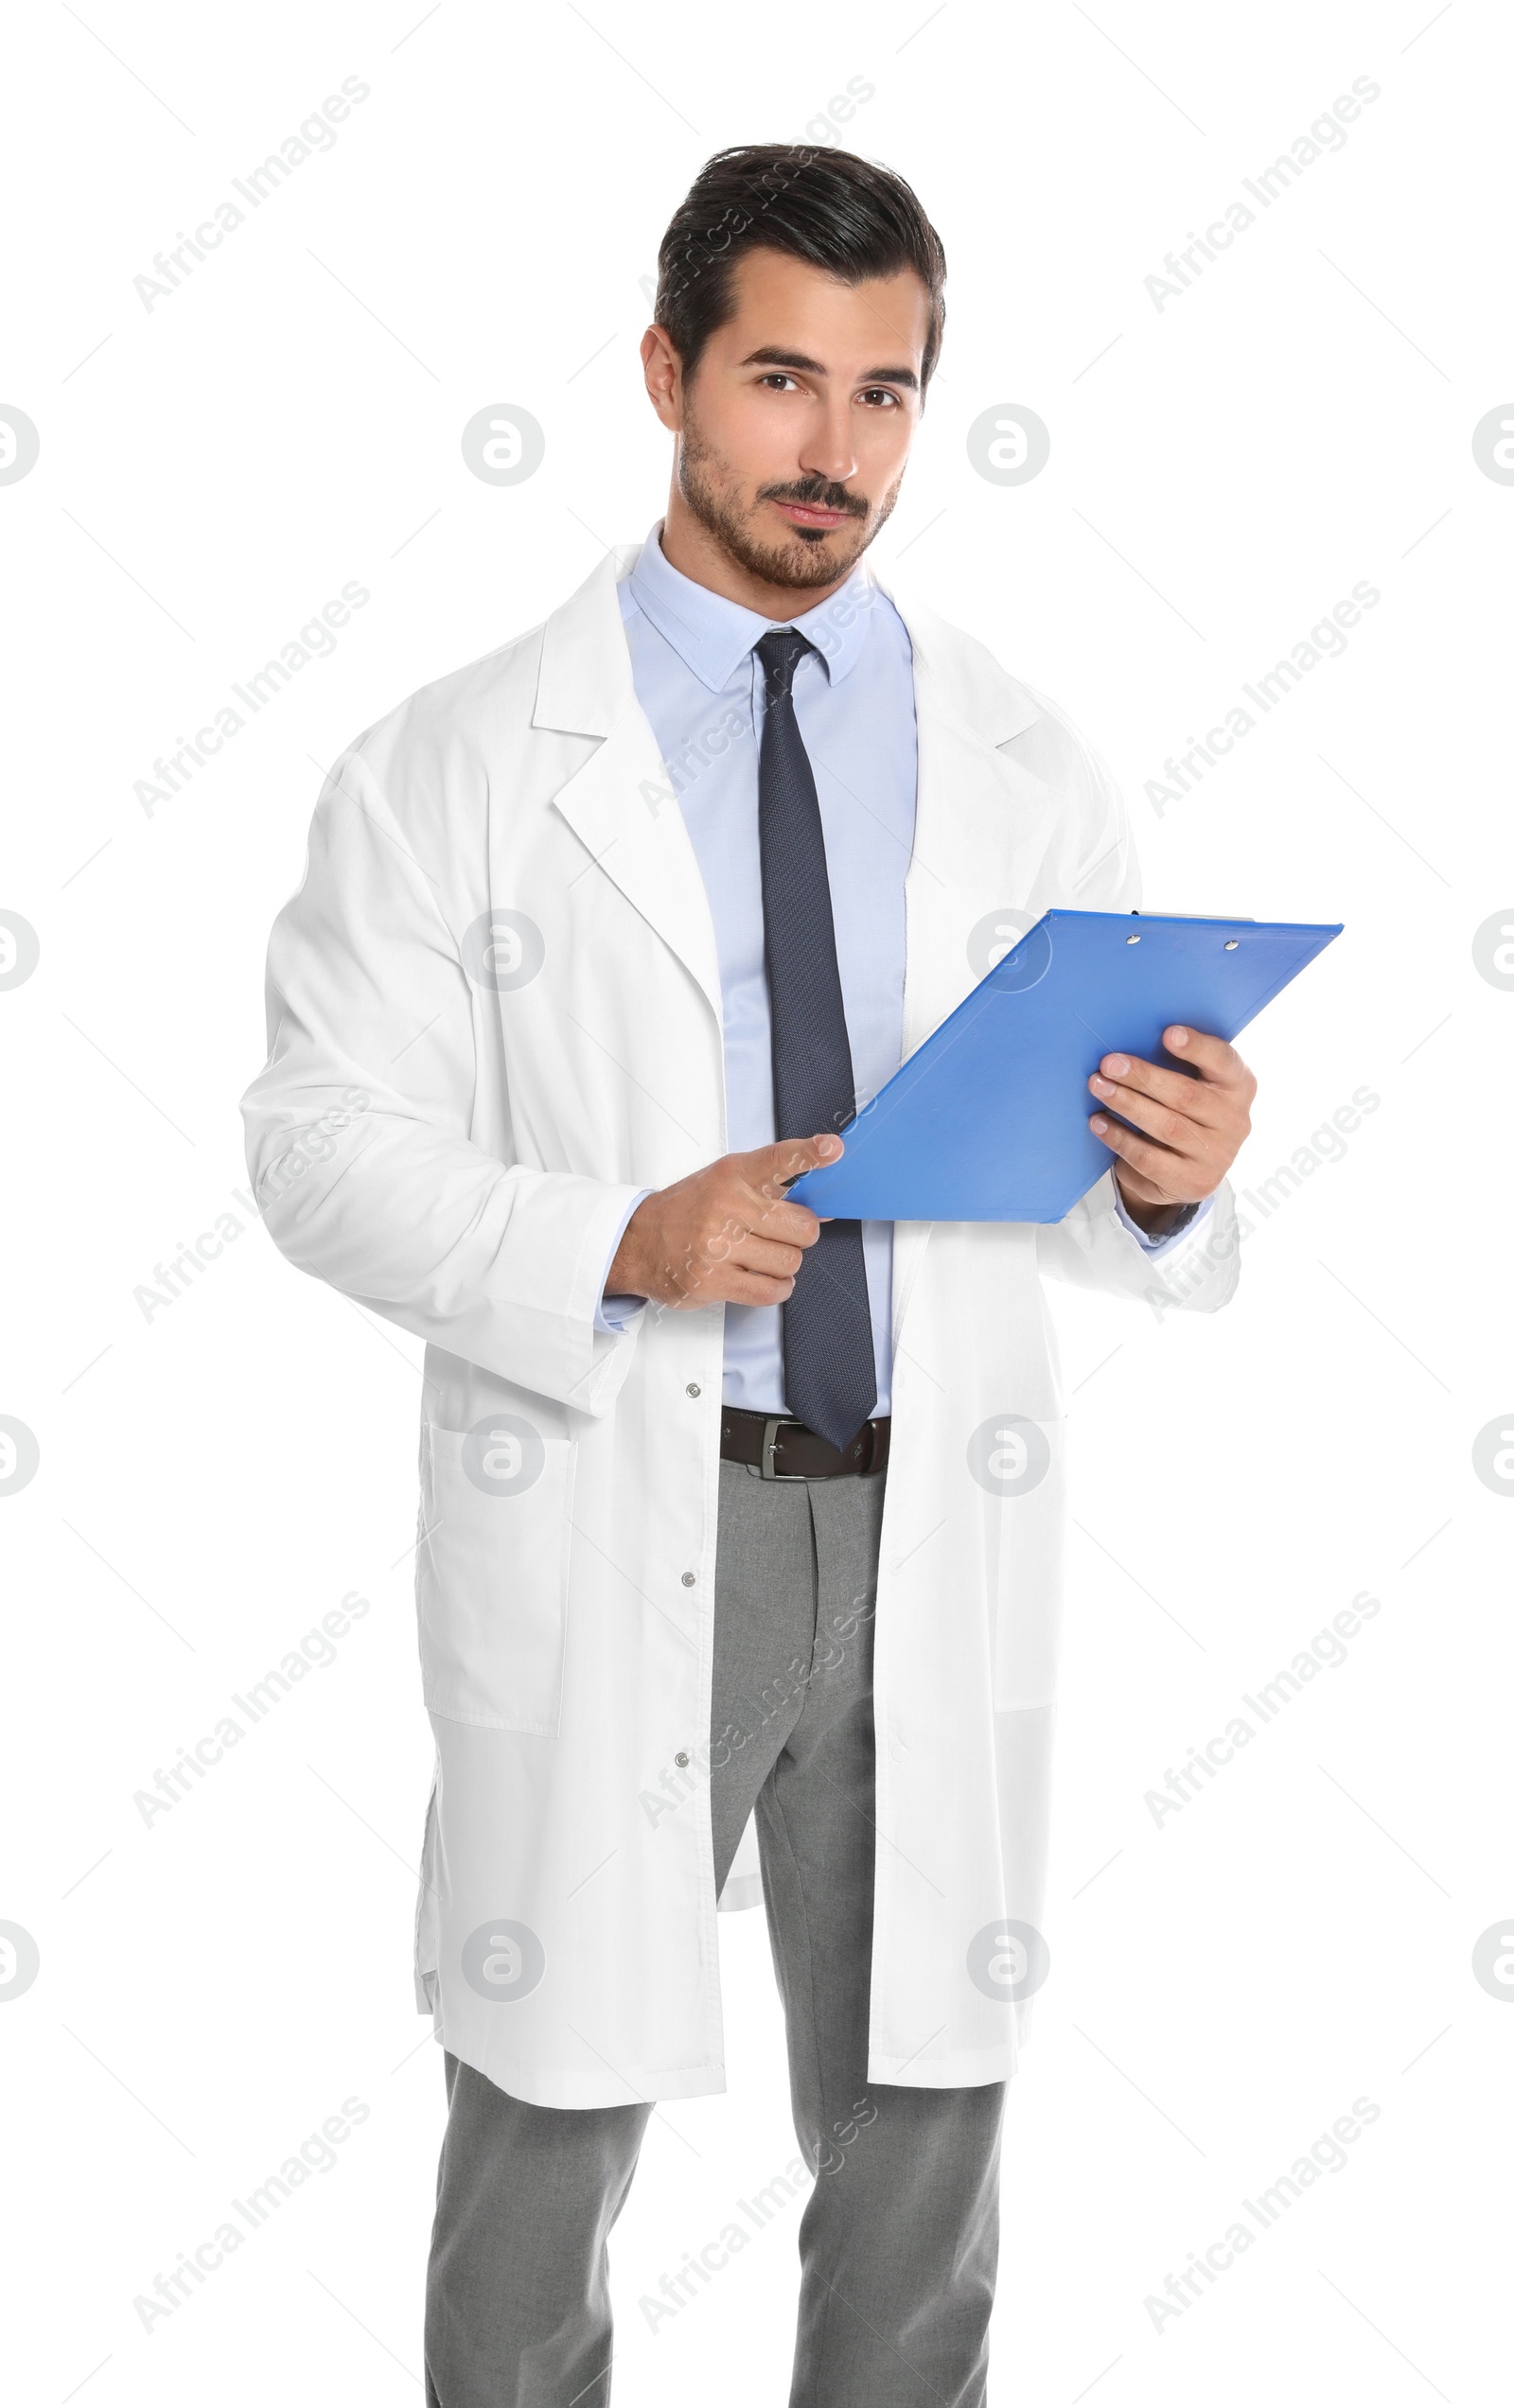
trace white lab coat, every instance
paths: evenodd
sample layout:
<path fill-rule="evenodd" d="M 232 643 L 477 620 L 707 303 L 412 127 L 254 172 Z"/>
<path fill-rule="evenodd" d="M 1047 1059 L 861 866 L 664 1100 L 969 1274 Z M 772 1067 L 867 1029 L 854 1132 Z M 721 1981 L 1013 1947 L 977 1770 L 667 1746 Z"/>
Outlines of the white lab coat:
<path fill-rule="evenodd" d="M 724 2066 L 708 1778 L 723 1312 L 646 1309 L 620 1335 L 593 1327 L 609 1242 L 635 1190 L 676 1181 L 726 1151 L 720 984 L 699 868 L 633 684 L 615 589 L 635 548 L 607 557 L 546 624 L 413 696 L 342 756 L 317 803 L 304 884 L 275 921 L 268 959 L 269 1063 L 243 1099 L 250 1169 L 272 1237 L 291 1261 L 427 1341 L 419 1458 L 418 1651 L 438 1750 L 414 1938 L 417 1995 L 444 2047 L 524 2100 L 578 2107 L 720 2091 Z M 1227 1183 L 1200 1234 L 1154 1264 L 1119 1222 L 1108 1173 L 1060 1224 L 898 1224 L 894 1255 L 892 1424 L 874 1627 L 877 1835 L 869 2081 L 920 2086 L 983 2084 L 1013 2073 L 1027 2012 L 980 1980 L 986 1927 L 1008 1917 L 1041 1927 L 1065 1503 L 1065 1423 L 1042 1273 L 1136 1299 L 1167 1288 L 1186 1309 L 1213 1310 L 1236 1286 L 1236 1215 Z M 1136 905 L 1139 885 L 1123 810 L 1103 768 L 1052 707 L 1007 676 L 978 642 L 894 594 L 914 645 L 919 758 L 917 835 L 907 888 L 906 1053 L 914 1049 L 977 982 L 967 938 L 989 912 Z M 1038 1485 L 1005 1497 L 973 1476 L 968 1441 L 993 1417 L 1039 1423 L 1051 1461 Z M 760 1903 L 753 1825 L 749 1823 L 719 1904 Z"/>

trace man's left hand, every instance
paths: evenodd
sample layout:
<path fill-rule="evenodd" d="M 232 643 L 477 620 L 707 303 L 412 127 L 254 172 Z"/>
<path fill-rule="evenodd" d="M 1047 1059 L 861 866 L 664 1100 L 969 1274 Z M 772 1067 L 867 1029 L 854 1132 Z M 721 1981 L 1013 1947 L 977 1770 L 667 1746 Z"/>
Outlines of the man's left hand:
<path fill-rule="evenodd" d="M 1257 1088 L 1256 1079 L 1232 1046 L 1214 1036 L 1175 1025 L 1162 1031 L 1163 1047 L 1196 1067 L 1196 1079 L 1118 1052 L 1106 1055 L 1087 1082 L 1091 1092 L 1134 1129 L 1096 1112 L 1088 1125 L 1118 1158 L 1113 1172 L 1127 1212 L 1149 1236 L 1160 1236 L 1174 1222 L 1183 1206 L 1204 1200 L 1222 1184 L 1250 1129 L 1249 1108 Z"/>

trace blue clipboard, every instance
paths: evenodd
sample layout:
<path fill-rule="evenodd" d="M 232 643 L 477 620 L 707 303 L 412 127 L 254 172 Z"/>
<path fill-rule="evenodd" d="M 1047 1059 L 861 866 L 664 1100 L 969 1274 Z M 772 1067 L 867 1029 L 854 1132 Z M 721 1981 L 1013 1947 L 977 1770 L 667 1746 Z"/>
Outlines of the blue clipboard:
<path fill-rule="evenodd" d="M 823 1217 L 899 1221 L 1059 1222 L 1116 1160 L 1086 1125 L 1098 1103 L 1085 1083 L 1105 1053 L 1118 1050 L 1196 1075 L 1160 1045 L 1161 1030 L 1176 1022 L 1232 1041 L 1344 926 L 1052 909 L 1030 928 L 842 1132 L 846 1150 L 840 1161 L 801 1174 L 786 1192 Z"/>

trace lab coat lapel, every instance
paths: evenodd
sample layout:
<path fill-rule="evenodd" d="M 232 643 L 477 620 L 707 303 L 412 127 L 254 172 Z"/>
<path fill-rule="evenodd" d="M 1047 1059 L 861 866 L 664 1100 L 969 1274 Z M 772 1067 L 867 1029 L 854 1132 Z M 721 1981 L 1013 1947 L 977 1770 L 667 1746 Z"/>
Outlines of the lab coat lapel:
<path fill-rule="evenodd" d="M 891 597 L 905 621 L 913 651 L 918 760 L 915 839 L 906 888 L 909 940 L 906 972 L 904 1051 L 911 1054 L 975 986 L 981 974 L 969 957 L 969 940 L 978 922 L 993 908 L 1018 908 L 1030 895 L 1054 825 L 1054 803 L 1044 784 L 1012 758 L 1012 740 L 1036 723 L 1041 710 L 983 649 L 924 607 Z"/>
<path fill-rule="evenodd" d="M 912 648 L 918 751 L 915 837 L 906 887 L 907 951 L 904 999 L 904 1055 L 907 1058 L 969 993 L 980 976 L 968 952 L 973 930 L 990 909 L 1017 909 L 1030 894 L 1051 831 L 1052 800 L 1040 782 L 1002 749 L 1039 720 L 1041 710 L 981 647 L 921 605 L 903 598 L 878 578 L 907 627 Z M 933 1223 L 896 1223 L 892 1313 L 896 1343 Z"/>
<path fill-rule="evenodd" d="M 683 962 L 721 1022 L 722 1007 L 719 967 L 712 917 L 699 865 L 649 723 L 637 699 L 615 585 L 634 562 L 639 546 L 613 552 L 546 624 L 533 726 L 600 739 L 594 749 L 553 799 L 555 805 L 606 874 Z"/>

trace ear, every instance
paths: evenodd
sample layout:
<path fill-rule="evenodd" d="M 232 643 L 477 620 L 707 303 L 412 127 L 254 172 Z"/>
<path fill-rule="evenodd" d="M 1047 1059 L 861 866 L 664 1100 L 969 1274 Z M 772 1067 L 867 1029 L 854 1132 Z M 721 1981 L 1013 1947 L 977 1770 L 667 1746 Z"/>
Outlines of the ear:
<path fill-rule="evenodd" d="M 665 329 L 655 324 L 645 331 L 640 345 L 647 393 L 662 425 L 674 433 L 681 431 L 683 392 L 681 363 Z"/>

